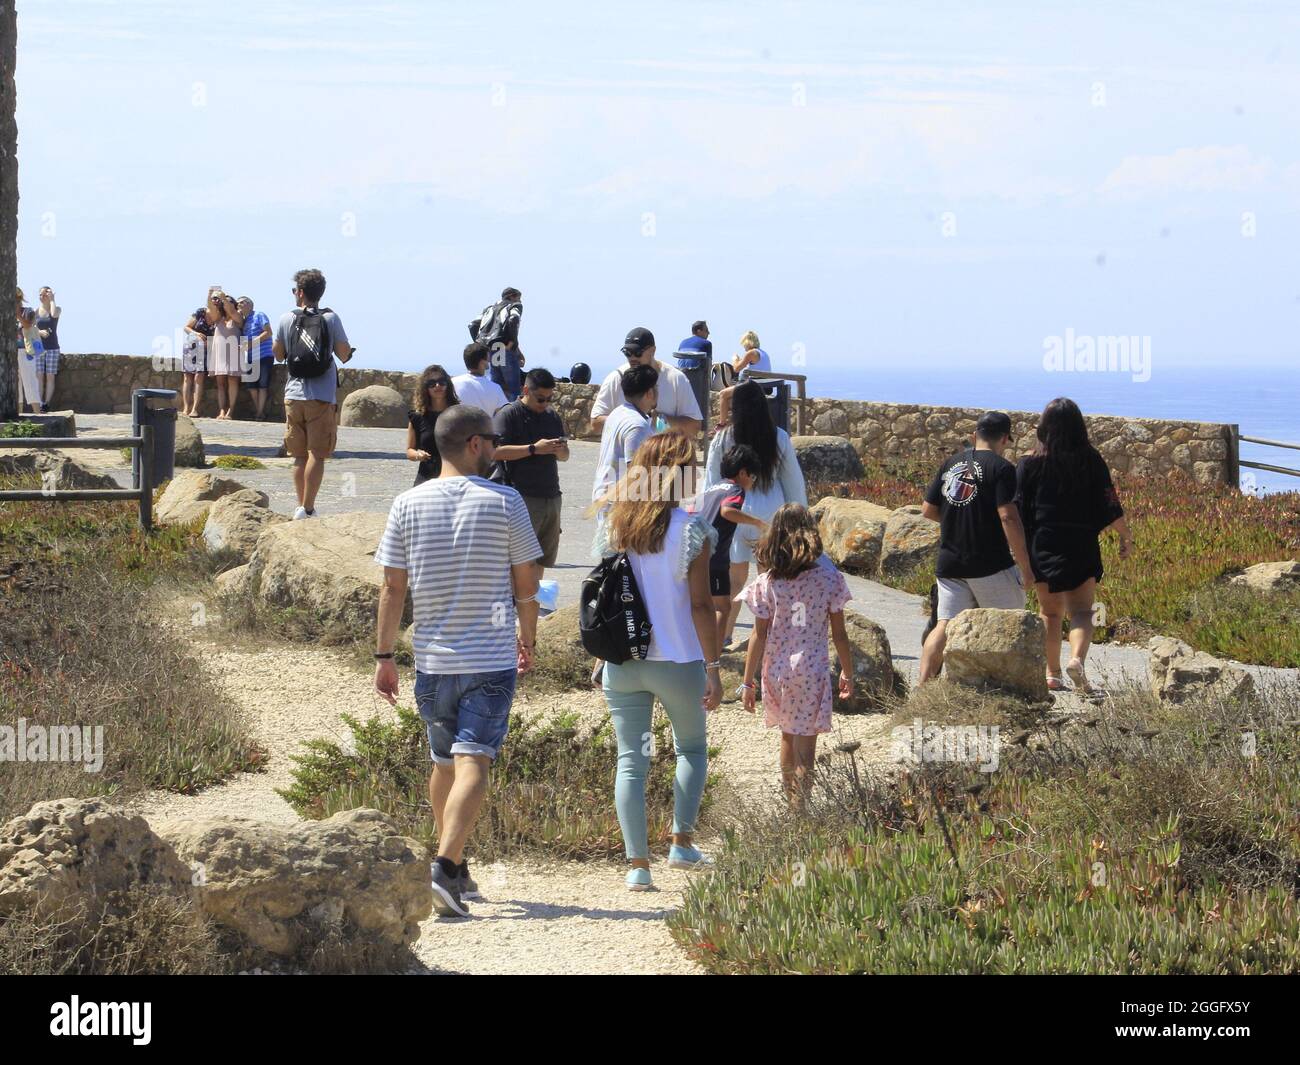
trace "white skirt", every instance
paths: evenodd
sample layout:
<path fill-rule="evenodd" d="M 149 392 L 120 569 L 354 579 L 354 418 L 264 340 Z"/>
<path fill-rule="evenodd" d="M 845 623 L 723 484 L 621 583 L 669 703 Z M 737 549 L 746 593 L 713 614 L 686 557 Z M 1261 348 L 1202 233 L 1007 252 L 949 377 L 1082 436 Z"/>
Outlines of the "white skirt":
<path fill-rule="evenodd" d="M 23 401 L 30 405 L 40 406 L 42 400 L 39 381 L 37 375 L 37 357 L 23 349 L 18 354 L 19 381 L 21 388 Z"/>

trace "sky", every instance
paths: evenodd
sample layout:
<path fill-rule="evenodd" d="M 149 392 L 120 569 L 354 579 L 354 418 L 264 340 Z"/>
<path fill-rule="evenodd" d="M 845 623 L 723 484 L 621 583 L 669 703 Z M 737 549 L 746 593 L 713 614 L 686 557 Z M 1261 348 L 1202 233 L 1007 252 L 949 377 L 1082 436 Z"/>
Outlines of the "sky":
<path fill-rule="evenodd" d="M 29 295 L 51 283 L 64 310 L 63 350 L 146 354 L 171 338 L 214 283 L 276 315 L 289 308 L 292 271 L 318 266 L 358 353 L 354 365 L 415 370 L 436 361 L 458 370 L 468 322 L 507 285 L 525 293 L 521 346 L 530 361 L 563 374 L 577 360 L 608 371 L 629 327 L 647 326 L 670 352 L 698 317 L 710 320 L 717 354 L 732 353 L 743 330 L 756 329 L 776 368 L 808 373 L 813 394 L 869 393 L 873 373 L 1040 368 L 1052 337 L 1145 337 L 1154 371 L 1193 364 L 1258 375 L 1295 364 L 1300 318 L 1300 6 L 1293 3 L 844 3 L 742 2 L 570 3 L 186 3 L 157 0 L 18 0 L 19 277 Z"/>

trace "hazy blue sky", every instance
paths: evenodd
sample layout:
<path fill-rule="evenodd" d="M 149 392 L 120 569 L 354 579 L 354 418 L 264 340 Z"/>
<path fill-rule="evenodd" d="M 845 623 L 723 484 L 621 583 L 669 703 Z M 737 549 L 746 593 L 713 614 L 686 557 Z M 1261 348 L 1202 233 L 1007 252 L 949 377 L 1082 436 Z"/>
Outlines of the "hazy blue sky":
<path fill-rule="evenodd" d="M 1153 369 L 1216 359 L 1235 369 L 1294 363 L 1300 310 L 1300 7 L 1293 3 L 894 3 L 658 2 L 650 4 L 221 3 L 19 0 L 20 284 L 53 284 L 66 311 L 64 350 L 146 353 L 219 283 L 275 314 L 289 307 L 292 270 L 319 265 L 364 365 L 414 369 L 434 360 L 458 367 L 467 320 L 509 283 L 526 294 L 522 347 L 532 360 L 562 371 L 579 358 L 607 370 L 629 326 L 647 325 L 670 350 L 698 316 L 710 319 L 721 352 L 754 327 L 780 369 L 800 351 L 820 392 L 894 366 L 1041 368 L 1046 336 L 1124 334 L 1150 337 Z"/>

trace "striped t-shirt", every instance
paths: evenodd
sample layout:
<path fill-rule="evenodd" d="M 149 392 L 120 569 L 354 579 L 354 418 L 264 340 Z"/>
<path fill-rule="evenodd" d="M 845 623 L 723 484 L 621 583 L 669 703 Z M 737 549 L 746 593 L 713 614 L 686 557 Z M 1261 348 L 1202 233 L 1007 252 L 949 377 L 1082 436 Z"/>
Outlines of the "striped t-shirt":
<path fill-rule="evenodd" d="M 398 495 L 393 504 L 386 529 L 374 559 L 378 564 L 407 570 L 415 623 L 414 644 L 417 671 L 425 673 L 458 674 L 506 670 L 516 666 L 516 619 L 510 566 L 537 560 L 543 555 L 522 497 L 513 489 L 476 476 L 433 479 Z"/>

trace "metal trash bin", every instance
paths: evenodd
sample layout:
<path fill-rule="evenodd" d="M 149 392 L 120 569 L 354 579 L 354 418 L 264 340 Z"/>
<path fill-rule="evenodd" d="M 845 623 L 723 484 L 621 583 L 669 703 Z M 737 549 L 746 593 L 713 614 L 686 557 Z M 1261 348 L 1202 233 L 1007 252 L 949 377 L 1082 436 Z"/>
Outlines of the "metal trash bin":
<path fill-rule="evenodd" d="M 168 389 L 145 388 L 134 390 L 132 394 L 132 436 L 139 436 L 141 425 L 150 425 L 153 429 L 153 454 L 152 479 L 155 486 L 173 477 L 177 411 L 174 405 L 178 392 Z M 133 485 L 138 487 L 140 482 L 140 448 L 134 448 L 132 459 Z M 168 405 L 150 406 L 149 400 L 165 401 Z"/>
<path fill-rule="evenodd" d="M 782 380 L 757 380 L 767 399 L 770 412 L 777 427 L 789 432 L 790 388 L 789 382 Z"/>
<path fill-rule="evenodd" d="M 678 367 L 688 380 L 702 415 L 702 428 L 707 433 L 709 421 L 711 391 L 710 386 L 711 365 L 708 356 L 702 356 L 697 359 L 689 359 L 678 352 L 677 357 Z"/>

